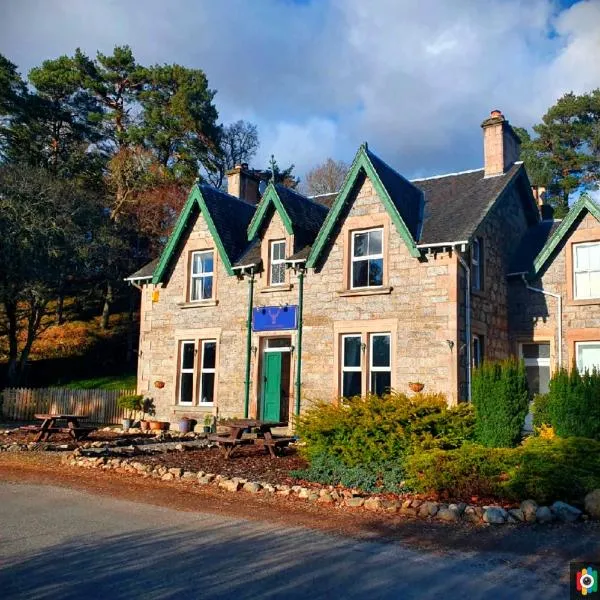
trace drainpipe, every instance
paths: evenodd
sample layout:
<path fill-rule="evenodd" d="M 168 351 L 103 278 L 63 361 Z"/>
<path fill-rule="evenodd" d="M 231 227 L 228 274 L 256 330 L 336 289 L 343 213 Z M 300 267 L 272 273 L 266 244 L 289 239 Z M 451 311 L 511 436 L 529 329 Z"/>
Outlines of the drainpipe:
<path fill-rule="evenodd" d="M 471 402 L 471 374 L 472 366 L 471 347 L 472 343 L 471 326 L 471 270 L 469 265 L 460 254 L 457 247 L 455 247 L 458 259 L 466 273 L 466 283 L 465 306 L 466 317 L 465 323 L 467 342 L 466 346 L 467 364 L 467 400 Z"/>
<path fill-rule="evenodd" d="M 301 378 L 302 356 L 302 344 L 303 322 L 303 294 L 305 269 L 304 265 L 300 265 L 298 271 L 299 298 L 298 301 L 298 326 L 296 356 L 297 360 L 295 390 L 295 413 L 298 417 L 300 413 L 301 391 Z"/>
<path fill-rule="evenodd" d="M 557 316 L 558 350 L 558 369 L 562 368 L 562 297 L 560 294 L 554 293 L 529 285 L 524 274 L 522 274 L 522 280 L 528 290 L 555 298 L 557 301 Z"/>
<path fill-rule="evenodd" d="M 250 272 L 250 277 L 248 280 L 248 301 L 247 324 L 246 357 L 245 380 L 244 413 L 244 418 L 248 418 L 249 414 L 250 392 L 250 380 L 252 340 L 252 320 L 253 304 L 254 272 L 254 268 L 252 265 Z"/>

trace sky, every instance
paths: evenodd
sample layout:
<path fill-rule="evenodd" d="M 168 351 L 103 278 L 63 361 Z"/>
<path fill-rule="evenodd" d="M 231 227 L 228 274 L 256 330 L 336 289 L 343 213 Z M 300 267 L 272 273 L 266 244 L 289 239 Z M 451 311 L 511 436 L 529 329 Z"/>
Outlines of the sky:
<path fill-rule="evenodd" d="M 97 0 L 1 0 L 0 5 L 0 50 L 26 74 L 31 67 L 81 47 L 87 54 L 110 53 L 115 45 L 130 44 L 139 64 L 176 63 L 204 70 L 217 94 L 215 100 L 221 120 L 226 123 L 242 118 L 257 123 L 261 145 L 253 166 L 266 167 L 272 153 L 281 165 L 294 163 L 299 176 L 329 157 L 350 162 L 362 141 L 404 176 L 414 178 L 481 167 L 483 159 L 481 123 L 492 109 L 500 108 L 513 125 L 531 127 L 560 96 L 569 91 L 580 93 L 600 87 L 600 0 Z"/>

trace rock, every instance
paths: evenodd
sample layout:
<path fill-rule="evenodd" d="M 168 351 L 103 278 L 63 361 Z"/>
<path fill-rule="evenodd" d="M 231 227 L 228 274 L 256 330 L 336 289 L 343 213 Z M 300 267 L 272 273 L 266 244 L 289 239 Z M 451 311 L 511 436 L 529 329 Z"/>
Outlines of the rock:
<path fill-rule="evenodd" d="M 243 490 L 250 493 L 259 493 L 262 488 L 262 487 L 259 483 L 253 482 L 248 482 L 243 485 Z"/>
<path fill-rule="evenodd" d="M 381 500 L 379 497 L 370 497 L 365 500 L 364 504 L 364 508 L 371 511 L 377 511 L 382 509 L 382 505 Z"/>
<path fill-rule="evenodd" d="M 298 493 L 298 497 L 302 499 L 307 499 L 309 496 L 309 490 L 306 488 L 302 487 L 299 491 Z"/>
<path fill-rule="evenodd" d="M 542 506 L 537 508 L 536 515 L 536 519 L 538 523 L 548 523 L 553 521 L 554 517 L 549 507 L 545 506 Z"/>
<path fill-rule="evenodd" d="M 171 473 L 166 473 L 161 476 L 161 480 L 165 481 L 169 481 L 174 479 L 174 475 Z"/>
<path fill-rule="evenodd" d="M 320 497 L 319 494 L 313 491 L 311 491 L 308 496 L 308 501 L 313 502 L 317 501 Z"/>
<path fill-rule="evenodd" d="M 508 517 L 508 513 L 504 508 L 496 506 L 490 506 L 485 509 L 482 517 L 484 522 L 492 524 L 502 524 L 506 522 Z"/>
<path fill-rule="evenodd" d="M 520 508 L 523 513 L 526 522 L 536 522 L 536 513 L 538 506 L 536 502 L 532 500 L 526 500 L 521 503 Z"/>
<path fill-rule="evenodd" d="M 269 484 L 268 484 L 264 486 L 264 490 L 269 493 L 275 493 L 276 489 L 273 485 Z"/>
<path fill-rule="evenodd" d="M 195 479 L 197 478 L 197 474 L 193 472 L 189 471 L 184 471 L 182 475 L 182 478 L 185 479 Z"/>
<path fill-rule="evenodd" d="M 473 523 L 479 523 L 482 519 L 484 512 L 485 512 L 483 508 L 475 506 L 467 506 L 464 511 L 463 516 L 464 520 Z"/>
<path fill-rule="evenodd" d="M 206 485 L 211 483 L 215 480 L 215 476 L 211 474 L 208 474 L 201 477 L 198 477 L 198 483 L 202 485 Z"/>
<path fill-rule="evenodd" d="M 426 501 L 421 504 L 418 510 L 418 516 L 424 518 L 428 517 L 432 517 L 436 515 L 439 509 L 439 503 L 430 501 Z"/>
<path fill-rule="evenodd" d="M 330 493 L 326 491 L 324 494 L 322 489 L 318 499 L 319 504 L 320 503 L 329 504 L 334 503 L 334 500 Z"/>
<path fill-rule="evenodd" d="M 286 490 L 279 490 L 275 493 L 280 496 L 286 497 L 290 496 L 292 492 L 290 491 L 292 490 L 288 489 Z"/>
<path fill-rule="evenodd" d="M 384 500 L 383 505 L 384 509 L 388 512 L 393 513 L 397 512 L 400 509 L 401 505 L 399 501 L 389 500 Z M 416 516 L 416 508 L 412 508 L 410 509 L 414 511 L 414 516 Z"/>
<path fill-rule="evenodd" d="M 225 479 L 219 482 L 219 487 L 228 491 L 233 492 L 237 492 L 241 487 L 241 483 L 238 481 Z"/>
<path fill-rule="evenodd" d="M 418 514 L 418 509 L 414 507 L 410 506 L 408 507 L 404 507 L 400 508 L 400 514 L 405 515 L 403 516 L 416 517 Z"/>
<path fill-rule="evenodd" d="M 600 489 L 597 489 L 590 492 L 585 496 L 584 500 L 584 504 L 585 510 L 591 517 L 596 519 L 600 519 Z"/>
<path fill-rule="evenodd" d="M 291 487 L 292 492 L 293 492 L 297 494 L 298 493 L 301 491 L 302 487 L 298 485 L 295 485 Z"/>
<path fill-rule="evenodd" d="M 360 507 L 364 505 L 365 499 L 361 497 L 354 497 L 346 498 L 345 502 L 346 506 L 353 507 Z"/>
<path fill-rule="evenodd" d="M 277 492 L 288 492 L 291 490 L 290 486 L 284 485 L 275 485 Z"/>
<path fill-rule="evenodd" d="M 182 468 L 170 468 L 169 467 L 168 472 L 171 473 L 177 478 L 181 477 L 183 470 Z"/>
<path fill-rule="evenodd" d="M 509 517 L 511 517 L 516 520 L 514 521 L 517 522 L 524 522 L 525 520 L 525 515 L 522 509 L 518 508 L 519 509 L 511 509 L 507 512 L 509 513 Z"/>
<path fill-rule="evenodd" d="M 420 508 L 420 507 L 423 502 L 424 501 L 417 499 L 412 500 L 412 501 L 410 506 L 414 508 Z"/>
<path fill-rule="evenodd" d="M 412 501 L 411 499 L 407 499 L 402 502 L 401 508 L 403 509 L 411 507 Z"/>
<path fill-rule="evenodd" d="M 460 502 L 456 504 L 456 506 L 458 510 L 460 515 L 462 516 L 467 506 L 467 504 L 463 502 Z"/>
<path fill-rule="evenodd" d="M 556 501 L 550 506 L 551 510 L 556 516 L 560 521 L 567 522 L 573 522 L 579 519 L 582 513 L 582 511 L 564 502 Z"/>
<path fill-rule="evenodd" d="M 456 506 L 449 506 L 445 507 L 439 509 L 437 513 L 436 518 L 443 521 L 452 522 L 459 521 L 460 515 Z"/>

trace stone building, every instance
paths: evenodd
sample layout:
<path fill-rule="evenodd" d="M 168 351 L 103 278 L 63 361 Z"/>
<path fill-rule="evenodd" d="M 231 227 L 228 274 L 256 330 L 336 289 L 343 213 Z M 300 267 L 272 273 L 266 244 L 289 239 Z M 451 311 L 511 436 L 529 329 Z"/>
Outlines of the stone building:
<path fill-rule="evenodd" d="M 269 184 L 260 196 L 262 174 L 240 164 L 228 174 L 228 194 L 203 184 L 193 187 L 162 256 L 127 279 L 141 288 L 138 391 L 154 399 L 158 417 L 174 422 L 183 415 L 201 419 L 205 413 L 293 422 L 293 416 L 315 401 L 393 389 L 409 392 L 409 383 L 423 383 L 425 391 L 445 393 L 449 404 L 469 399 L 471 368 L 484 360 L 519 354 L 525 358 L 533 389 L 543 389 L 551 369 L 576 357 L 582 367 L 600 363 L 600 231 L 598 207 L 583 199 L 563 223 L 543 220 L 523 164 L 517 161 L 520 141 L 503 115 L 495 110 L 484 122 L 484 168 L 408 182 L 364 144 L 359 149 L 340 191 L 311 199 L 280 185 Z"/>

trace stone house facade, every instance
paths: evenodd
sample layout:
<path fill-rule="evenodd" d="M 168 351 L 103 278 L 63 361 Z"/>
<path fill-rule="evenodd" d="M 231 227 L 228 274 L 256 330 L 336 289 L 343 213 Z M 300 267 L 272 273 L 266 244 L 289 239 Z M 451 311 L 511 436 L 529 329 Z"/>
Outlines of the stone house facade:
<path fill-rule="evenodd" d="M 485 168 L 413 181 L 406 180 L 364 145 L 359 149 L 340 192 L 310 199 L 283 186 L 271 184 L 259 195 L 261 174 L 241 164 L 228 173 L 228 194 L 202 184 L 194 186 L 162 256 L 127 279 L 141 289 L 138 392 L 153 398 L 158 418 L 175 422 L 182 416 L 248 416 L 293 423 L 293 416 L 316 401 L 395 390 L 409 392 L 409 383 L 420 382 L 426 391 L 444 393 L 449 403 L 470 399 L 470 370 L 484 359 L 497 359 L 519 352 L 527 358 L 537 340 L 556 340 L 555 314 L 547 297 L 526 287 L 545 286 L 565 296 L 562 336 L 565 359 L 578 349 L 580 341 L 600 340 L 600 306 L 568 299 L 572 246 L 580 240 L 600 240 L 596 214 L 588 206 L 548 254 L 547 247 L 564 226 L 542 220 L 523 165 L 518 162 L 518 138 L 498 110 L 483 122 Z M 579 276 L 579 288 L 584 276 L 595 282 L 593 270 Z M 533 383 L 544 376 L 530 368 Z M 551 357 L 554 366 L 556 341 L 551 341 Z"/>

